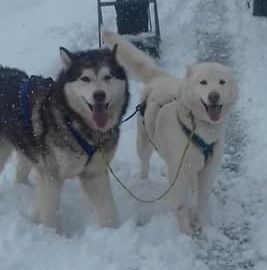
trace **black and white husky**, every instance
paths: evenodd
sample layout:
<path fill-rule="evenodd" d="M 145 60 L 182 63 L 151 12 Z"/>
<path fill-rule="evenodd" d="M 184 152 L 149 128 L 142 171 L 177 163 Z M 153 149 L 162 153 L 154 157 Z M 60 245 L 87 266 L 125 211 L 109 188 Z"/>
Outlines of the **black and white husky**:
<path fill-rule="evenodd" d="M 0 67 L 0 167 L 2 169 L 8 157 L 15 147 L 20 154 L 20 160 L 17 175 L 18 180 L 27 177 L 31 168 L 34 181 L 36 198 L 34 216 L 37 221 L 51 227 L 57 227 L 57 217 L 60 195 L 60 189 L 65 178 L 79 177 L 81 184 L 89 199 L 94 207 L 97 220 L 100 226 L 116 227 L 118 223 L 117 214 L 110 188 L 108 173 L 100 153 L 97 148 L 99 141 L 109 160 L 110 160 L 115 152 L 119 137 L 119 123 L 127 108 L 129 97 L 127 75 L 116 59 L 116 47 L 112 50 L 106 49 L 92 50 L 84 52 L 72 53 L 64 48 L 60 48 L 60 56 L 63 64 L 63 68 L 56 81 L 33 76 L 29 78 L 24 72 L 14 69 Z"/>

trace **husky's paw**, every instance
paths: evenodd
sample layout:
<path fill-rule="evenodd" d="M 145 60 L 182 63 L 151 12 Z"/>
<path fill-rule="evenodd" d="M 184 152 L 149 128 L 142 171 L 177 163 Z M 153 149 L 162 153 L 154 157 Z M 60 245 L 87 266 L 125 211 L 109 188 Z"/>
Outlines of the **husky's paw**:
<path fill-rule="evenodd" d="M 110 228 L 115 229 L 120 227 L 120 223 L 117 211 L 113 204 L 109 205 L 106 205 L 106 209 L 97 209 L 96 218 L 97 225 L 102 228 Z"/>
<path fill-rule="evenodd" d="M 15 181 L 16 184 L 25 185 L 33 189 L 34 187 L 34 186 L 29 179 L 25 179 L 17 178 Z"/>
<path fill-rule="evenodd" d="M 48 228 L 55 231 L 55 232 L 59 234 L 63 234 L 63 230 L 59 221 L 57 220 L 46 220 L 35 210 L 34 210 L 31 217 L 31 221 L 34 223 L 38 225 L 45 226 L 43 227 Z"/>
<path fill-rule="evenodd" d="M 112 218 L 108 219 L 103 222 L 98 222 L 99 227 L 104 228 L 116 229 L 120 227 L 120 223 L 118 219 L 117 219 Z"/>

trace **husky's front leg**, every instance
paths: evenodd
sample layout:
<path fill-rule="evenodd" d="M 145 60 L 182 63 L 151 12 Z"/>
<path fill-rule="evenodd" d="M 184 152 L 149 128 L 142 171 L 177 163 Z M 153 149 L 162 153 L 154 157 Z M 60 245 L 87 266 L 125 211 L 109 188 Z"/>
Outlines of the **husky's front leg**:
<path fill-rule="evenodd" d="M 36 222 L 40 222 L 49 227 L 53 228 L 57 228 L 58 223 L 57 222 L 57 216 L 59 207 L 61 184 L 62 186 L 61 180 L 53 179 L 46 174 L 43 174 L 36 170 L 34 170 L 35 190 L 35 201 L 34 218 Z"/>
<path fill-rule="evenodd" d="M 26 184 L 30 186 L 31 186 L 31 183 L 30 183 L 28 178 L 31 170 L 32 166 L 31 162 L 21 153 L 17 153 L 17 159 L 16 176 L 16 183 L 21 183 Z"/>
<path fill-rule="evenodd" d="M 107 227 L 116 228 L 119 224 L 117 211 L 114 202 L 111 191 L 110 183 L 109 179 L 108 172 L 102 168 L 98 170 L 94 170 L 94 172 L 85 172 L 81 174 L 80 178 L 82 186 L 87 195 L 90 202 L 92 203 L 97 220 L 98 224 L 102 227 Z"/>

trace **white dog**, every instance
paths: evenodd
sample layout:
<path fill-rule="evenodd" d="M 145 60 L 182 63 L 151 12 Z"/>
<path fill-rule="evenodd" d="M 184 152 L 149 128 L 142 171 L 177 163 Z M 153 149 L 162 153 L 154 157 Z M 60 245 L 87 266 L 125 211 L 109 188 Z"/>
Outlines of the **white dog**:
<path fill-rule="evenodd" d="M 217 167 L 223 152 L 224 138 L 224 133 L 228 116 L 238 95 L 238 91 L 232 75 L 228 68 L 218 63 L 207 62 L 194 65 L 188 68 L 185 76 L 181 82 L 171 75 L 157 67 L 153 60 L 137 49 L 124 38 L 110 31 L 104 31 L 104 41 L 111 46 L 118 44 L 118 56 L 125 66 L 131 70 L 139 78 L 143 81 L 145 88 L 142 101 L 146 101 L 146 108 L 143 116 L 139 116 L 138 125 L 137 144 L 138 154 L 141 160 L 141 177 L 147 177 L 150 157 L 155 144 L 159 154 L 167 162 L 169 181 L 173 181 L 177 174 L 177 169 L 186 145 L 192 134 L 194 125 L 196 128 L 189 147 L 186 153 L 177 182 L 169 195 L 172 208 L 177 212 L 178 223 L 181 230 L 186 233 L 191 234 L 193 230 L 202 227 L 207 221 L 207 208 L 211 184 Z M 189 198 L 194 198 L 193 194 L 197 194 L 195 203 L 190 202 Z M 194 189 L 196 193 L 192 193 Z"/>

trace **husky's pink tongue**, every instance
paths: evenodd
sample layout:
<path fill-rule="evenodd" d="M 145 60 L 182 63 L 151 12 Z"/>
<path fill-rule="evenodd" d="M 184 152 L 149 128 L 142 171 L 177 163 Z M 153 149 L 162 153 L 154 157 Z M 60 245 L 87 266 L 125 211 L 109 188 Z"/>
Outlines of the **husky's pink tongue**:
<path fill-rule="evenodd" d="M 105 104 L 97 104 L 93 105 L 93 119 L 96 123 L 97 126 L 101 128 L 105 127 L 106 123 L 107 123 L 108 117 L 106 108 Z"/>
<path fill-rule="evenodd" d="M 215 106 L 210 105 L 210 107 L 209 105 L 207 109 L 210 119 L 213 121 L 218 121 L 220 119 L 222 110 L 221 106 Z"/>

